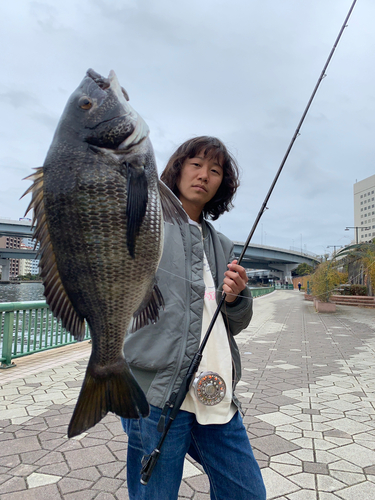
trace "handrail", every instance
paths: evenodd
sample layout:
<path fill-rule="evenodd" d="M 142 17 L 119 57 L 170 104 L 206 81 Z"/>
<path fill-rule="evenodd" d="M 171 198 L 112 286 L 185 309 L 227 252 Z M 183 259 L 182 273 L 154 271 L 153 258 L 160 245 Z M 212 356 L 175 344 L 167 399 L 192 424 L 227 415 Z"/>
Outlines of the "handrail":
<path fill-rule="evenodd" d="M 265 295 L 274 291 L 276 287 L 272 286 L 271 287 L 253 288 L 250 289 L 252 297 L 254 298 Z"/>
<path fill-rule="evenodd" d="M 1 364 L 0 368 L 10 368 L 16 366 L 13 359 L 53 348 L 75 343 L 74 337 L 62 327 L 61 321 L 54 318 L 45 301 L 30 301 L 26 302 L 14 302 L 0 303 L 0 360 Z M 85 340 L 90 338 L 88 327 L 86 326 Z"/>
<path fill-rule="evenodd" d="M 0 314 L 1 312 L 10 311 L 15 311 L 35 309 L 39 309 L 48 307 L 46 303 L 47 302 L 42 300 L 40 301 L 36 301 L 14 302 L 10 302 L 0 303 Z"/>
<path fill-rule="evenodd" d="M 63 328 L 60 321 L 55 319 L 45 301 L 26 301 L 24 302 L 12 302 L 0 303 L 0 368 L 10 368 L 16 366 L 13 360 L 20 357 L 62 346 L 75 343 L 73 336 Z M 257 289 L 251 289 L 251 293 L 254 298 L 274 291 L 275 287 L 265 287 Z M 87 325 L 86 330 L 85 339 L 89 339 L 90 335 Z"/>

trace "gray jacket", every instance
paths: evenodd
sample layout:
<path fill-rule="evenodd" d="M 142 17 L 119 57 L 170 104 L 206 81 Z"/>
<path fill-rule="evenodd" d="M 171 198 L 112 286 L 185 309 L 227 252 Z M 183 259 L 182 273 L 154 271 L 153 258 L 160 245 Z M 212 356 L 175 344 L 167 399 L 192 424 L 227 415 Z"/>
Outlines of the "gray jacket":
<path fill-rule="evenodd" d="M 228 263 L 234 259 L 232 242 L 221 234 L 216 232 L 212 225 L 204 220 L 202 224 L 203 239 L 198 227 L 190 224 L 177 225 L 165 224 L 164 250 L 157 274 L 158 285 L 164 298 L 165 308 L 160 313 L 160 317 L 156 324 L 150 324 L 133 333 L 128 333 L 124 345 L 125 356 L 134 375 L 145 393 L 150 404 L 162 409 L 172 393 L 177 391 L 194 355 L 199 347 L 201 336 L 201 329 L 205 288 L 203 277 L 203 245 L 216 287 L 218 300 L 221 295 L 220 289 Z M 221 312 L 227 329 L 232 356 L 233 374 L 233 392 L 241 376 L 241 367 L 239 350 L 233 337 L 249 325 L 252 314 L 252 302 L 250 290 L 246 287 L 233 305 L 224 303 Z M 234 396 L 233 400 L 238 406 L 238 401 Z"/>

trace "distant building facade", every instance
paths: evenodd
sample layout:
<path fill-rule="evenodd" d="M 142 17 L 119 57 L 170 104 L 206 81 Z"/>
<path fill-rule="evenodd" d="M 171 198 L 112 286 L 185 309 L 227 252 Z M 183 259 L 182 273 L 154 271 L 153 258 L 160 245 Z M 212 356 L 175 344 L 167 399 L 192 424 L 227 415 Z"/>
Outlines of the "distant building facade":
<path fill-rule="evenodd" d="M 355 243 L 362 243 L 371 241 L 375 236 L 375 174 L 365 179 L 354 184 L 353 190 L 354 192 L 354 224 L 358 229 L 355 230 L 355 240 L 358 235 L 358 241 Z"/>
<path fill-rule="evenodd" d="M 30 259 L 32 260 L 28 260 L 30 268 L 31 269 L 27 272 L 33 275 L 39 275 L 40 271 L 39 266 L 39 260 L 37 259 Z M 23 241 L 23 245 L 24 243 L 25 247 L 31 250 L 34 250 L 35 242 L 36 241 L 31 238 L 24 238 Z M 39 247 L 39 241 L 36 248 L 37 250 Z"/>
<path fill-rule="evenodd" d="M 21 244 L 22 238 L 17 237 L 5 236 L 1 236 L 0 239 L 0 248 L 17 248 L 19 249 Z M 10 259 L 10 266 L 9 277 L 12 278 L 17 278 L 19 275 L 19 266 L 20 260 L 18 259 L 12 259 L 14 258 Z"/>

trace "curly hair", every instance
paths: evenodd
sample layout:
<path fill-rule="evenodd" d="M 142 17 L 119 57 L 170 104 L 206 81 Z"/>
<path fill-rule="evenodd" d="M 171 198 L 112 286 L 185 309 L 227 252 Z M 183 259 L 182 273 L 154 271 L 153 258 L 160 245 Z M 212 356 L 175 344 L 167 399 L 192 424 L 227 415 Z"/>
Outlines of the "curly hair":
<path fill-rule="evenodd" d="M 220 186 L 215 195 L 210 201 L 206 203 L 202 212 L 204 218 L 208 218 L 215 220 L 226 211 L 229 211 L 233 206 L 232 201 L 239 186 L 239 171 L 237 163 L 233 156 L 230 154 L 224 144 L 218 139 L 214 137 L 204 136 L 200 136 L 189 140 L 180 145 L 170 159 L 161 175 L 161 179 L 173 192 L 178 198 L 180 193 L 177 187 L 177 182 L 179 178 L 184 161 L 189 158 L 193 158 L 203 151 L 203 157 L 219 161 L 223 169 L 223 178 Z"/>

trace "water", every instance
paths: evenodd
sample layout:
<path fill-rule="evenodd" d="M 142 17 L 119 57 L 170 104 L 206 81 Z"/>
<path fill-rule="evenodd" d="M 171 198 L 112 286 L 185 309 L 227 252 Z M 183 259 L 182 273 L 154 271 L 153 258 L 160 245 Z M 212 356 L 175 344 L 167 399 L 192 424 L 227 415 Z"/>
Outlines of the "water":
<path fill-rule="evenodd" d="M 44 288 L 42 283 L 22 283 L 18 284 L 0 284 L 0 303 L 7 302 L 17 302 L 32 301 L 45 300 L 43 293 Z"/>

